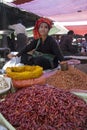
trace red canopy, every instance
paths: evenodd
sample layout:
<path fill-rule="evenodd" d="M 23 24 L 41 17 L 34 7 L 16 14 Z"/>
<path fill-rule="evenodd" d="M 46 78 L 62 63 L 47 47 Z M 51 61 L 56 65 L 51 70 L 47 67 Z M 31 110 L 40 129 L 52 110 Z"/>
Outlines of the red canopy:
<path fill-rule="evenodd" d="M 72 30 L 76 33 L 75 34 L 85 35 L 83 34 L 87 33 L 87 25 L 76 25 L 72 26 L 65 26 L 68 30 Z"/>
<path fill-rule="evenodd" d="M 32 1 L 34 0 L 17 0 L 12 3 L 19 5 L 17 4 L 21 4 Z"/>

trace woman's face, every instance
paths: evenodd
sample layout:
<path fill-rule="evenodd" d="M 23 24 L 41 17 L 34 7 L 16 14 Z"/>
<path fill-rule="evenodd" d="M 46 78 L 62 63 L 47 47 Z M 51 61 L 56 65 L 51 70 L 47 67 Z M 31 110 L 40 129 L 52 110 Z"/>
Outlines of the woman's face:
<path fill-rule="evenodd" d="M 49 31 L 49 28 L 47 23 L 41 23 L 39 27 L 39 30 L 38 30 L 41 36 L 47 36 Z"/>

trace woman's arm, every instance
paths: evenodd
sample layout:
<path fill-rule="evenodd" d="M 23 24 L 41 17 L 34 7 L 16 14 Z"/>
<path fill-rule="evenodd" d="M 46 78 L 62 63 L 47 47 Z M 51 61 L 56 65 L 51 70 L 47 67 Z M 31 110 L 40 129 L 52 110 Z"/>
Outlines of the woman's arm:
<path fill-rule="evenodd" d="M 26 53 L 32 50 L 36 47 L 37 41 L 35 40 L 34 39 L 31 43 L 26 46 L 19 52 L 17 52 L 19 53 L 15 55 L 10 53 L 11 54 L 9 54 L 6 56 L 10 59 L 14 57 L 18 56 L 18 57 L 25 53 Z"/>

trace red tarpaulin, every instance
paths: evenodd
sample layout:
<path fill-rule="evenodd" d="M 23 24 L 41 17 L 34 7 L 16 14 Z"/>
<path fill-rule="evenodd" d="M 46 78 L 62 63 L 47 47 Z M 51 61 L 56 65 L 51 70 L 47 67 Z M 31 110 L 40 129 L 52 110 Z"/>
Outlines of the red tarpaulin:
<path fill-rule="evenodd" d="M 27 2 L 34 1 L 32 0 L 17 0 L 12 3 L 17 4 L 22 4 Z"/>
<path fill-rule="evenodd" d="M 87 33 L 87 25 L 76 25 L 72 26 L 65 26 L 68 30 L 72 30 L 76 33 L 75 34 L 85 35 L 83 34 Z"/>

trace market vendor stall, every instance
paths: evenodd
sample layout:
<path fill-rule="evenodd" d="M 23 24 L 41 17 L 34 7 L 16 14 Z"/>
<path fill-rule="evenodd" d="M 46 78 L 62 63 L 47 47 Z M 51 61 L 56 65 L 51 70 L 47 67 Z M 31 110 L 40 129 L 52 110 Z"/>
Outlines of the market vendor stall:
<path fill-rule="evenodd" d="M 78 97 L 68 91 L 62 90 L 49 85 L 42 85 L 40 86 L 38 85 L 22 89 L 13 94 L 9 95 L 3 102 L 0 102 L 0 111 L 9 122 L 13 125 L 16 130 L 22 130 L 24 129 L 29 130 L 33 129 L 38 130 L 54 130 L 63 129 L 68 130 L 66 129 L 75 130 L 75 129 L 79 130 L 81 129 L 86 130 L 87 126 L 86 120 L 87 118 L 87 105 L 85 101 Z"/>
<path fill-rule="evenodd" d="M 5 76 L 10 76 L 12 79 L 12 83 L 14 79 L 15 81 L 16 79 L 17 85 L 21 83 L 21 86 L 17 88 L 13 83 L 13 87 L 15 88 L 15 92 L 10 91 L 4 98 L 5 99 L 0 101 L 0 112 L 4 117 L 16 130 L 20 130 L 24 129 L 28 130 L 35 129 L 54 130 L 63 129 L 67 130 L 68 129 L 72 130 L 76 129 L 79 130 L 81 129 L 86 130 L 87 126 L 86 119 L 87 121 L 87 112 L 86 114 L 87 108 L 87 75 L 76 68 L 69 65 L 67 69 L 61 70 L 61 65 L 60 67 L 53 70 L 46 71 L 40 70 L 39 76 L 33 77 L 33 75 L 31 75 L 31 79 L 35 83 L 25 86 L 23 86 L 24 79 L 20 79 L 20 82 L 19 80 L 20 74 L 25 73 L 23 65 L 22 67 L 15 68 L 17 67 L 8 68 L 6 73 Z M 45 80 L 44 79 L 44 84 L 37 84 L 37 80 L 41 78 L 42 76 Z M 34 68 L 30 69 L 28 69 L 32 67 L 27 67 L 27 73 L 31 72 L 31 74 Z M 27 83 L 32 82 L 28 79 L 25 79 Z M 12 73 L 16 73 L 15 77 Z M 64 64 L 68 62 L 63 62 Z M 9 70 L 9 69 L 13 71 L 9 71 Z"/>

